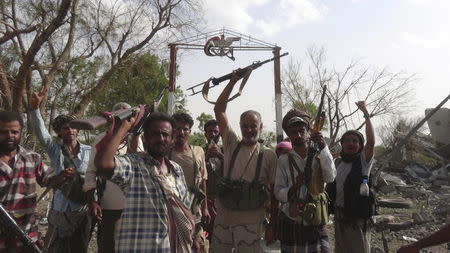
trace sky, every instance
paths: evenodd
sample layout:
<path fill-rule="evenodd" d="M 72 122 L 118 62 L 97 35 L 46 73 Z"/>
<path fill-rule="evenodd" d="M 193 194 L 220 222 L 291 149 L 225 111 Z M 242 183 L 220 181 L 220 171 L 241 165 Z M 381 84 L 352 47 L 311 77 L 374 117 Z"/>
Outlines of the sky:
<path fill-rule="evenodd" d="M 404 71 L 409 74 L 416 74 L 412 102 L 415 105 L 406 116 L 412 118 L 423 117 L 425 108 L 434 107 L 450 93 L 450 14 L 450 1 L 446 0 L 331 0 L 327 1 L 305 0 L 204 0 L 205 18 L 210 31 L 223 28 L 230 29 L 279 46 L 283 52 L 289 52 L 289 56 L 281 59 L 281 68 L 285 68 L 289 61 L 306 61 L 305 54 L 308 47 L 314 45 L 326 48 L 327 64 L 339 69 L 344 67 L 353 59 L 361 59 L 364 64 L 376 68 L 386 67 L 393 72 Z M 178 59 L 180 74 L 176 83 L 182 90 L 204 81 L 213 76 L 218 77 L 240 67 L 246 66 L 256 60 L 262 60 L 272 57 L 271 52 L 235 52 L 235 62 L 225 57 L 208 57 L 201 51 L 180 51 Z M 244 90 L 243 95 L 230 103 L 227 110 L 228 116 L 233 127 L 238 130 L 239 115 L 245 110 L 254 109 L 262 112 L 263 122 L 267 131 L 275 131 L 275 116 L 273 70 L 273 64 L 267 64 L 253 72 Z M 213 114 L 213 105 L 207 103 L 200 95 L 188 96 L 188 108 L 194 119 L 203 112 Z M 222 89 L 216 87 L 210 96 L 216 98 Z M 449 101 L 444 107 L 450 107 Z M 285 113 L 289 108 L 282 108 Z"/>

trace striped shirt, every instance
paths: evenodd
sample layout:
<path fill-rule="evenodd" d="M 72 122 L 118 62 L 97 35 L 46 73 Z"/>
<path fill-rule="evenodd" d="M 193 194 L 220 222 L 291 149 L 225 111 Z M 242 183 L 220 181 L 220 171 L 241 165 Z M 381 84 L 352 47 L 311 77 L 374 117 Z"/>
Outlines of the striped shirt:
<path fill-rule="evenodd" d="M 43 163 L 40 155 L 34 152 L 28 151 L 20 146 L 14 160 L 13 167 L 6 163 L 0 160 L 0 201 L 2 205 L 11 215 L 15 219 L 17 223 L 33 240 L 37 240 L 38 236 L 37 222 L 34 216 L 36 205 L 36 183 L 42 186 L 46 184 L 48 177 L 52 171 Z M 8 239 L 6 235 L 0 232 L 0 253 L 4 248 L 6 242 L 10 243 L 7 247 L 20 247 L 21 243 L 15 240 Z"/>
<path fill-rule="evenodd" d="M 115 243 L 116 252 L 132 252 L 161 253 L 165 252 L 170 253 L 170 247 L 168 229 L 168 214 L 167 203 L 164 195 L 156 177 L 158 173 L 159 162 L 146 153 L 138 153 L 136 154 L 128 154 L 121 156 L 115 156 L 115 168 L 111 180 L 120 186 L 125 194 L 125 205 L 119 226 L 119 233 L 116 234 Z M 166 160 L 170 173 L 166 175 L 168 184 L 170 184 L 172 189 L 182 200 L 189 208 L 190 204 L 187 195 L 187 188 L 183 172 L 180 166 L 173 162 Z"/>

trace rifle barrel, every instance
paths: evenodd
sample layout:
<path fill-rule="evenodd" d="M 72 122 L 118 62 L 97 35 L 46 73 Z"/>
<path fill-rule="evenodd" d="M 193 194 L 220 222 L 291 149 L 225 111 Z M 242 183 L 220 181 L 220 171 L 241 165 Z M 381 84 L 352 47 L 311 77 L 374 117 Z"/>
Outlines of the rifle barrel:
<path fill-rule="evenodd" d="M 235 71 L 238 76 L 239 76 L 243 77 L 248 70 L 253 70 L 261 66 L 262 65 L 274 60 L 285 56 L 289 54 L 290 53 L 286 52 L 278 56 L 262 61 L 258 61 L 251 64 L 243 68 L 240 68 L 236 70 Z M 211 88 L 218 85 L 222 82 L 226 80 L 230 80 L 233 74 L 233 72 L 227 74 L 217 78 L 212 78 L 211 81 L 213 85 L 210 85 L 210 89 Z M 192 94 L 190 94 L 191 96 L 201 92 L 201 91 L 202 90 L 198 91 L 193 90 L 197 87 L 204 85 L 205 82 L 202 82 L 202 83 L 192 86 L 186 89 L 187 90 L 191 90 Z"/>

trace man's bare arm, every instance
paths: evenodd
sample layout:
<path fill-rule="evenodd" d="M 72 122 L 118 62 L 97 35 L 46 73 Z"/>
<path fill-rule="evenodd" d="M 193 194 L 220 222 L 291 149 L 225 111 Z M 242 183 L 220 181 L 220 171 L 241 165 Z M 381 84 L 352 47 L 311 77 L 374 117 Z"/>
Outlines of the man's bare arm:
<path fill-rule="evenodd" d="M 135 116 L 129 120 L 122 121 L 120 126 L 111 138 L 107 146 L 106 144 L 103 149 L 97 151 L 96 155 L 94 159 L 94 164 L 100 172 L 104 172 L 109 173 L 113 172 L 115 165 L 114 156 L 122 141 L 124 139 L 135 120 Z"/>
<path fill-rule="evenodd" d="M 223 133 L 223 129 L 225 129 L 228 123 L 228 120 L 226 115 L 227 101 L 228 100 L 236 82 L 242 77 L 235 76 L 237 75 L 234 72 L 233 75 L 229 82 L 220 95 L 217 100 L 214 108 L 215 116 L 216 119 L 219 127 L 220 134 L 222 135 Z"/>

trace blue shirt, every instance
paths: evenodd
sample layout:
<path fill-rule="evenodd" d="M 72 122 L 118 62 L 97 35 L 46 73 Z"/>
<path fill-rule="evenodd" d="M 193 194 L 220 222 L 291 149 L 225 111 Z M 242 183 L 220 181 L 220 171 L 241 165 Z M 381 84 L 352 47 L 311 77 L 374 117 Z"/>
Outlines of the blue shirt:
<path fill-rule="evenodd" d="M 116 233 L 115 244 L 116 252 L 125 252 L 167 253 L 171 252 L 170 247 L 168 229 L 168 215 L 167 202 L 164 195 L 158 180 L 156 177 L 160 176 L 157 170 L 159 163 L 149 155 L 145 153 L 132 153 L 121 156 L 115 156 L 115 168 L 111 180 L 120 186 L 124 191 L 126 196 L 125 201 L 125 206 L 123 210 L 119 226 L 120 230 Z M 180 166 L 174 162 L 170 162 L 169 172 L 165 177 L 171 182 L 172 192 L 179 196 L 186 206 L 190 206 L 184 174 Z"/>
<path fill-rule="evenodd" d="M 33 122 L 34 131 L 41 143 L 44 145 L 51 160 L 51 165 L 54 171 L 55 176 L 65 169 L 63 164 L 64 156 L 62 153 L 61 144 L 57 142 L 57 138 L 52 138 L 47 129 L 41 115 L 39 109 L 30 112 L 32 122 Z M 67 211 L 76 211 L 81 209 L 84 205 L 73 202 L 65 197 L 61 190 L 56 189 L 54 195 L 52 209 L 56 211 L 66 212 Z M 80 148 L 76 158 L 73 158 L 73 161 L 76 166 L 77 171 L 84 177 L 88 165 L 91 148 L 90 146 L 79 143 Z"/>

